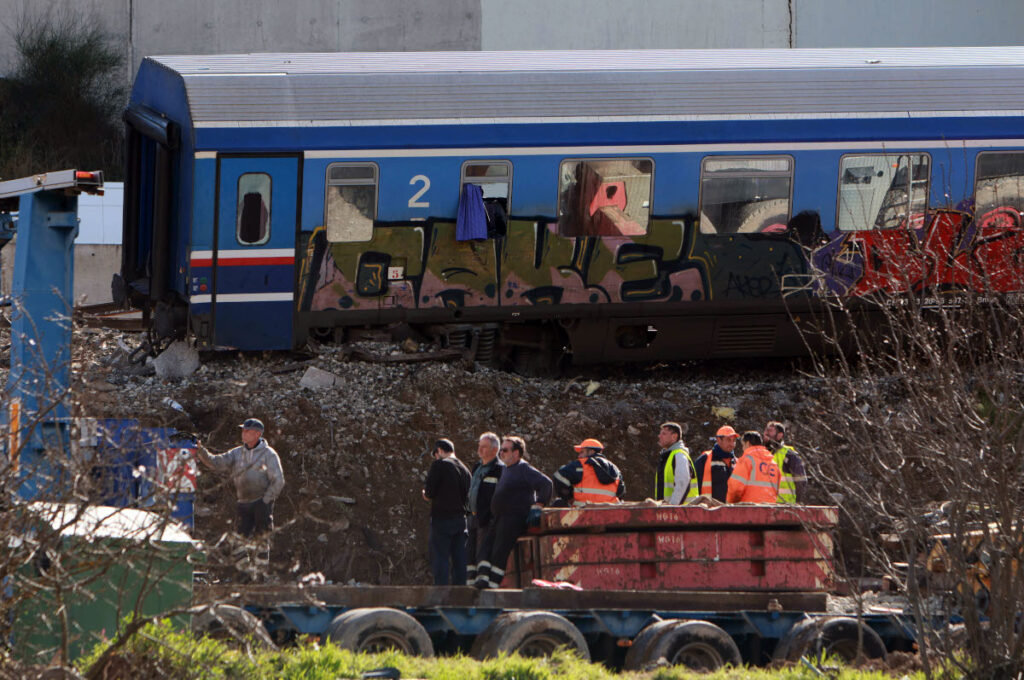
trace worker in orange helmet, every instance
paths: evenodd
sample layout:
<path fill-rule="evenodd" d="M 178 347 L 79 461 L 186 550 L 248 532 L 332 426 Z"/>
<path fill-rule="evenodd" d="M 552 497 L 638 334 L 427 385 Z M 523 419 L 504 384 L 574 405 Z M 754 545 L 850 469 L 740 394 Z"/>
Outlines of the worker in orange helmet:
<path fill-rule="evenodd" d="M 625 492 L 625 486 L 621 473 L 617 467 L 603 455 L 604 445 L 594 438 L 587 438 L 574 448 L 578 455 L 578 459 L 561 467 L 552 477 L 555 492 L 560 498 L 556 505 L 564 506 L 574 505 L 578 506 L 587 503 L 619 503 Z"/>
<path fill-rule="evenodd" d="M 703 452 L 694 462 L 695 476 L 698 486 L 699 495 L 710 496 L 719 501 L 726 502 L 728 484 L 736 459 L 734 452 L 739 434 L 734 428 L 728 425 L 724 425 L 718 429 L 714 438 L 715 443 L 711 449 Z"/>
<path fill-rule="evenodd" d="M 781 474 L 772 454 L 762 444 L 762 435 L 752 430 L 742 434 L 743 454 L 738 460 L 728 481 L 727 503 L 747 502 L 752 503 L 777 503 Z"/>

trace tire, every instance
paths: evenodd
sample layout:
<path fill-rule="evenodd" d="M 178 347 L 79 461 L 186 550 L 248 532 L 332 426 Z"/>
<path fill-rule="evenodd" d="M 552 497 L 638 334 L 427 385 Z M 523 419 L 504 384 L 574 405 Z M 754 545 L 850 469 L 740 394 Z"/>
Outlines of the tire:
<path fill-rule="evenodd" d="M 776 646 L 772 656 L 772 662 L 795 662 L 808 652 L 809 648 L 817 634 L 817 620 L 812 618 L 804 618 L 792 626 L 784 635 Z"/>
<path fill-rule="evenodd" d="M 506 612 L 495 618 L 484 632 L 475 639 L 470 654 L 478 660 L 493 658 L 502 653 L 516 653 L 525 657 L 537 657 L 550 656 L 558 647 L 565 647 L 585 661 L 590 661 L 590 653 L 584 637 L 574 625 L 562 616 L 547 611 Z"/>
<path fill-rule="evenodd" d="M 835 617 L 824 621 L 816 638 L 814 652 L 818 655 L 826 654 L 837 656 L 848 662 L 856 662 L 858 641 L 858 629 L 863 630 L 862 649 L 862 655 L 867 658 L 885 660 L 887 654 L 885 645 L 878 634 L 868 626 L 850 617 Z"/>
<path fill-rule="evenodd" d="M 760 232 L 775 224 L 787 224 L 788 199 L 770 199 L 763 201 L 755 202 L 745 206 L 740 212 L 740 223 L 737 229 L 737 233 L 755 233 Z"/>
<path fill-rule="evenodd" d="M 654 622 L 644 627 L 634 639 L 626 654 L 623 666 L 624 670 L 639 671 L 644 670 L 646 659 L 646 650 L 654 639 L 668 627 L 678 623 L 679 619 L 668 619 Z"/>
<path fill-rule="evenodd" d="M 677 621 L 674 625 L 667 627 L 648 644 L 645 656 L 647 664 L 653 664 L 664 658 L 670 666 L 682 666 L 695 671 L 713 671 L 728 665 L 741 666 L 743 662 L 741 654 L 734 640 L 722 629 L 716 625 L 705 621 Z"/>
<path fill-rule="evenodd" d="M 837 656 L 847 662 L 854 662 L 856 658 L 859 628 L 863 630 L 863 642 L 862 655 L 867 658 L 884 660 L 886 656 L 886 648 L 880 637 L 873 629 L 851 617 L 831 617 L 822 619 L 807 619 L 799 623 L 790 630 L 779 644 L 773 657 L 773 661 L 797 662 L 802 657 L 809 654 L 818 657 L 825 655 Z"/>
<path fill-rule="evenodd" d="M 204 607 L 194 614 L 192 621 L 192 631 L 196 634 L 221 639 L 231 639 L 238 640 L 250 638 L 263 648 L 273 650 L 278 649 L 269 634 L 258 617 L 242 608 L 231 605 L 219 604 L 209 607 Z"/>
<path fill-rule="evenodd" d="M 433 644 L 429 635 L 423 626 L 407 613 L 392 608 L 361 608 L 348 611 L 335 617 L 328 626 L 326 633 L 327 640 L 341 648 L 356 652 L 377 652 L 387 650 L 396 650 L 408 655 L 427 657 L 434 657 Z"/>

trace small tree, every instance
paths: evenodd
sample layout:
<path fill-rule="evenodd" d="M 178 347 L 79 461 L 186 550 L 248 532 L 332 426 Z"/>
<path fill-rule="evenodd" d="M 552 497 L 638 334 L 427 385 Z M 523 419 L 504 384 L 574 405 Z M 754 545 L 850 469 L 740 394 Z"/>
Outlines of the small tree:
<path fill-rule="evenodd" d="M 118 117 L 125 103 L 124 80 L 125 60 L 95 17 L 71 10 L 22 17 L 11 31 L 17 53 L 16 62 L 0 85 L 0 177 L 10 178 L 66 167 L 102 168 L 109 178 L 121 177 L 123 161 L 123 134 Z"/>
<path fill-rule="evenodd" d="M 911 229 L 898 254 L 881 247 L 872 253 L 877 262 L 900 262 L 887 270 L 874 291 L 858 297 L 841 295 L 827 299 L 825 311 L 807 337 L 810 344 L 823 341 L 833 351 L 817 355 L 813 368 L 824 386 L 808 419 L 821 438 L 810 457 L 812 472 L 838 500 L 848 526 L 863 545 L 866 563 L 892 579 L 908 597 L 925 673 L 929 678 L 946 672 L 980 678 L 1017 678 L 1024 669 L 1024 574 L 1019 566 L 1024 553 L 1024 336 L 1024 309 L 1018 295 L 998 293 L 995 281 L 1005 281 L 1013 259 L 990 259 L 987 269 L 978 259 L 964 258 L 939 263 L 919 242 Z M 962 285 L 941 287 L 929 280 L 939 266 L 951 267 L 942 276 L 960 281 Z M 951 635 L 950 616 L 963 616 L 963 635 Z M 851 318 L 856 331 L 842 331 Z M 971 221 L 964 215 L 965 235 Z"/>

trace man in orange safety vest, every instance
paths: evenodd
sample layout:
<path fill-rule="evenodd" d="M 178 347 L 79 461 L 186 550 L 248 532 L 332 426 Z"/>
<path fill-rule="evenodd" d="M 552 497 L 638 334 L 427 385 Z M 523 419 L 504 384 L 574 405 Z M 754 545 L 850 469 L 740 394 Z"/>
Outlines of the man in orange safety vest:
<path fill-rule="evenodd" d="M 617 467 L 603 455 L 604 446 L 599 440 L 588 438 L 574 447 L 578 454 L 578 459 L 561 467 L 552 477 L 555 492 L 559 499 L 556 505 L 566 506 L 573 505 L 578 506 L 588 503 L 618 503 L 625 494 L 625 486 L 621 473 Z"/>
<path fill-rule="evenodd" d="M 762 444 L 762 435 L 754 431 L 747 431 L 742 436 L 743 454 L 738 460 L 728 481 L 727 502 L 732 503 L 746 502 L 751 503 L 776 503 L 779 490 L 781 474 L 772 454 Z"/>

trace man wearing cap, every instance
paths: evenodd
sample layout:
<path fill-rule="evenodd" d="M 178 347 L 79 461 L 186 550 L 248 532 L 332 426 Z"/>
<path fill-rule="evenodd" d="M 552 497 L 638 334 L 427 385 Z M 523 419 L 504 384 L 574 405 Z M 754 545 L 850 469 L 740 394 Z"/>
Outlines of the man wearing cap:
<path fill-rule="evenodd" d="M 238 521 L 236 533 L 249 537 L 273 530 L 273 505 L 283 489 L 285 482 L 279 456 L 263 437 L 264 425 L 258 418 L 248 418 L 240 425 L 242 444 L 223 454 L 213 455 L 197 440 L 197 451 L 199 460 L 212 470 L 223 473 L 230 473 L 236 490 Z"/>
<path fill-rule="evenodd" d="M 559 499 L 555 504 L 563 507 L 583 505 L 587 503 L 619 503 L 625 492 L 625 485 L 619 469 L 603 455 L 604 445 L 594 438 L 587 438 L 573 448 L 578 454 L 578 458 L 560 468 L 552 477 L 554 490 Z"/>
<path fill-rule="evenodd" d="M 694 462 L 695 476 L 699 483 L 699 494 L 712 497 L 724 503 L 728 494 L 728 481 L 732 473 L 732 469 L 736 462 L 734 451 L 739 434 L 729 424 L 719 428 L 714 439 L 715 443 L 712 449 L 706 451 Z"/>
<path fill-rule="evenodd" d="M 431 568 L 434 585 L 462 585 L 466 584 L 467 560 L 466 550 L 467 538 L 467 499 L 471 481 L 471 475 L 468 469 L 455 455 L 454 444 L 448 439 L 439 439 L 434 444 L 432 452 L 434 460 L 428 471 L 423 490 L 423 498 L 431 501 L 429 548 Z"/>
<path fill-rule="evenodd" d="M 763 436 L 765 446 L 772 452 L 775 462 L 781 473 L 780 487 L 777 502 L 795 504 L 805 497 L 805 489 L 807 478 L 804 464 L 801 457 L 793 447 L 784 443 L 785 427 L 781 422 L 771 421 L 766 424 Z"/>

